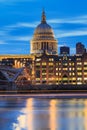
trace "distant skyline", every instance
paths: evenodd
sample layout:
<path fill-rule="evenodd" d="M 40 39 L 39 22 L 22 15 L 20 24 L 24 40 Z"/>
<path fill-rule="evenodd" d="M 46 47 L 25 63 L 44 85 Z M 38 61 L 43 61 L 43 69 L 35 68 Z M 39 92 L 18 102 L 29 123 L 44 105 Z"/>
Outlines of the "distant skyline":
<path fill-rule="evenodd" d="M 70 47 L 71 54 L 75 54 L 76 52 L 75 47 L 76 49 L 76 43 L 78 42 L 82 42 L 85 46 L 87 49 L 87 1 L 66 0 L 50 0 L 52 1 L 47 0 L 41 1 L 43 0 L 0 0 L 0 54 L 29 54 L 30 52 L 30 41 L 33 36 L 34 32 L 35 29 L 40 22 L 41 21 L 41 17 L 42 9 L 44 8 L 46 13 L 47 21 L 47 22 L 52 28 L 54 32 L 55 36 L 58 40 L 58 47 L 65 45 Z M 58 48 L 58 52 L 59 54 L 59 50 Z"/>

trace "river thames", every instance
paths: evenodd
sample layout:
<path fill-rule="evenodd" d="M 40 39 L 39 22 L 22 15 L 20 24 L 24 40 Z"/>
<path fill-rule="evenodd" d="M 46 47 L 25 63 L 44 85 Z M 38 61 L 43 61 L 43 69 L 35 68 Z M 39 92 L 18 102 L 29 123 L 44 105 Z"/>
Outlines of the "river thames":
<path fill-rule="evenodd" d="M 48 98 L 43 97 L 37 98 L 25 96 L 1 96 L 0 99 L 0 130 L 87 130 L 87 100 L 86 98 L 82 99 L 72 98 L 68 99 Z"/>

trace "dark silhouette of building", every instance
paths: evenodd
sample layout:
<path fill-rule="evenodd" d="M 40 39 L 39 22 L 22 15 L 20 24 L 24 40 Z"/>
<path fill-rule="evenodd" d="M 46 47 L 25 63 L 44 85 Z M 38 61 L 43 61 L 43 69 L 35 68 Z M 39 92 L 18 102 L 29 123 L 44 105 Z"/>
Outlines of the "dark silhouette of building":
<path fill-rule="evenodd" d="M 62 46 L 64 47 L 60 47 L 60 55 L 64 55 L 65 54 L 69 55 L 70 53 L 70 48 L 66 46 Z"/>
<path fill-rule="evenodd" d="M 76 45 L 76 54 L 82 55 L 83 54 L 86 52 L 86 49 L 84 45 L 80 42 L 79 41 Z"/>

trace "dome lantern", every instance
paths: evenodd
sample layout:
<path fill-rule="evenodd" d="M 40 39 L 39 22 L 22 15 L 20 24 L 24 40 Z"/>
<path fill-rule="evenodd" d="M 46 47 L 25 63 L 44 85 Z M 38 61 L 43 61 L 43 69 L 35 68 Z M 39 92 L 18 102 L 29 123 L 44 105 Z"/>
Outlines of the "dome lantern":
<path fill-rule="evenodd" d="M 46 23 L 46 17 L 44 9 L 42 13 L 42 18 L 41 23 Z"/>

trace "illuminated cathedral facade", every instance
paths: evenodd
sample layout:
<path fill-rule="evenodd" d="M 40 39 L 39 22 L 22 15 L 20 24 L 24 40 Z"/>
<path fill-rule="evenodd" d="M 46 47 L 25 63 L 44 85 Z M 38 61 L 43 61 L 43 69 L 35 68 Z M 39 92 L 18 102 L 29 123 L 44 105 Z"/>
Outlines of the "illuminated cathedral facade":
<path fill-rule="evenodd" d="M 45 13 L 43 10 L 42 15 L 41 22 L 36 28 L 34 32 L 34 34 L 30 42 L 31 44 L 30 55 L 24 55 L 6 56 L 0 56 L 1 61 L 1 65 L 5 65 L 15 67 L 15 68 L 26 67 L 29 69 L 30 78 L 31 84 L 37 85 L 46 84 L 48 85 L 53 84 L 87 84 L 87 54 L 85 50 L 83 54 L 74 55 L 72 56 L 64 50 L 64 52 L 62 49 L 62 54 L 58 55 L 58 42 L 55 38 L 53 31 L 50 25 L 48 25 L 46 19 Z M 68 51 L 69 53 L 69 50 Z"/>
<path fill-rule="evenodd" d="M 57 47 L 58 49 L 57 44 L 57 40 L 55 39 L 53 31 L 50 25 L 47 24 L 46 19 L 45 13 L 43 10 L 42 16 L 41 23 L 37 26 L 35 30 L 34 35 L 31 41 L 31 54 L 43 54 L 45 52 L 50 55 L 51 54 L 52 54 L 56 55 L 57 53 Z"/>

